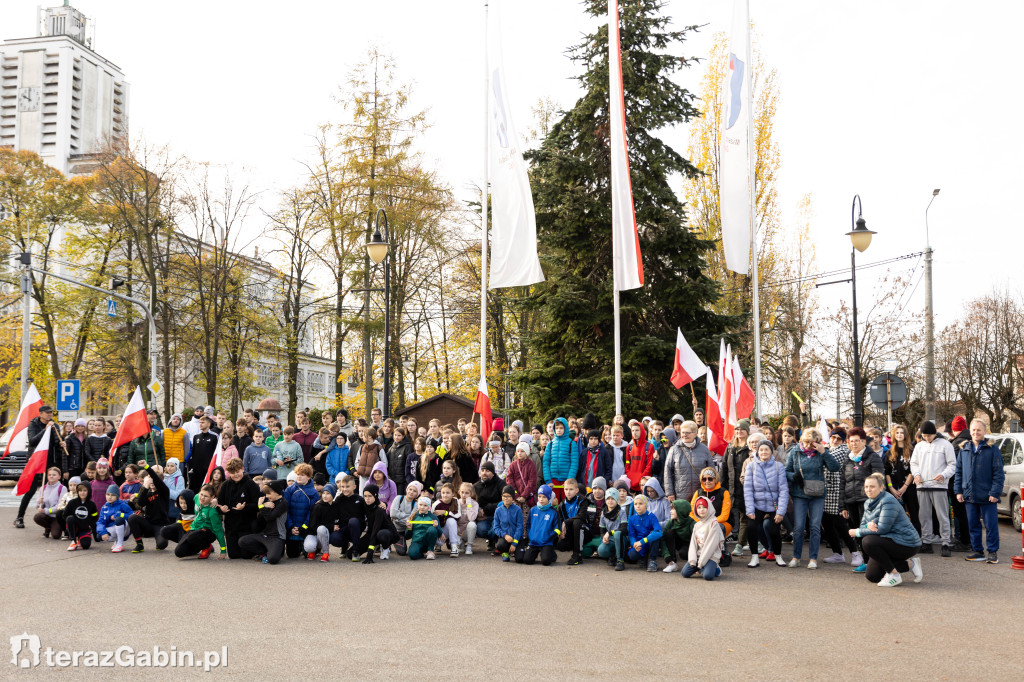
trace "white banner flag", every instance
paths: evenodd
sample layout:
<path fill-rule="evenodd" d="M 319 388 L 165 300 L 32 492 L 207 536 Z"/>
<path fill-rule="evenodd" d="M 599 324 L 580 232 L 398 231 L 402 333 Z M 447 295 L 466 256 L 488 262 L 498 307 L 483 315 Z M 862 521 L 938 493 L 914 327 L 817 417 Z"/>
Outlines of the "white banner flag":
<path fill-rule="evenodd" d="M 608 4 L 610 123 L 612 214 L 614 287 L 619 291 L 640 288 L 644 283 L 644 275 L 635 217 L 628 157 L 625 118 L 619 30 L 619 0 L 609 0 Z"/>
<path fill-rule="evenodd" d="M 492 207 L 491 250 L 489 288 L 497 288 L 528 285 L 544 281 L 544 275 L 538 258 L 535 213 L 526 164 L 523 158 L 510 112 L 503 66 L 500 23 L 500 7 L 489 24 L 488 37 L 489 62 L 493 67 L 490 74 L 491 142 L 490 174 Z"/>
<path fill-rule="evenodd" d="M 749 27 L 747 0 L 734 0 L 734 12 L 727 67 L 723 91 L 723 105 L 719 174 L 719 194 L 722 241 L 727 268 L 739 274 L 747 274 L 749 269 L 751 241 L 751 222 L 750 175 L 748 141 L 749 106 L 747 50 Z"/>

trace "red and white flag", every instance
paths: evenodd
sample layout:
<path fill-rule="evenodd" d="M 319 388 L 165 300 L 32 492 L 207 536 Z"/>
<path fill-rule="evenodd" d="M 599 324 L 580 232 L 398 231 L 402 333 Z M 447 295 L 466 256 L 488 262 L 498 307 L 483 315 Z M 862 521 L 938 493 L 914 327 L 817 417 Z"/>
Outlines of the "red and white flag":
<path fill-rule="evenodd" d="M 736 414 L 739 419 L 748 419 L 753 411 L 755 404 L 755 396 L 754 392 L 746 380 L 741 370 L 737 358 L 734 356 L 732 360 L 733 372 L 733 385 L 737 387 L 736 400 Z"/>
<path fill-rule="evenodd" d="M 613 273 L 615 290 L 620 291 L 641 288 L 644 284 L 644 274 L 635 216 L 630 174 L 625 123 L 624 99 L 619 31 L 619 0 L 608 0 L 610 124 L 612 215 L 613 249 Z"/>
<path fill-rule="evenodd" d="M 34 384 L 30 384 L 27 391 L 12 429 L 12 433 L 0 459 L 4 458 L 11 452 L 27 450 L 28 446 L 28 439 L 27 428 L 31 420 L 38 416 L 39 410 L 43 403 Z"/>
<path fill-rule="evenodd" d="M 15 497 L 23 495 L 29 491 L 35 475 L 44 474 L 46 470 L 52 427 L 48 426 L 45 430 L 43 435 L 32 454 L 27 462 L 23 471 L 17 482 L 14 492 Z"/>
<path fill-rule="evenodd" d="M 487 385 L 485 380 L 481 380 L 475 400 L 473 412 L 481 415 L 481 433 L 484 443 L 487 443 L 492 430 L 493 417 L 487 390 Z"/>
<path fill-rule="evenodd" d="M 222 462 L 223 456 L 223 448 L 221 436 L 218 436 L 216 448 L 211 458 L 205 478 L 203 483 L 209 483 L 214 469 L 219 466 L 223 466 L 227 462 Z"/>
<path fill-rule="evenodd" d="M 677 339 L 674 366 L 671 378 L 671 382 L 675 388 L 679 389 L 698 378 L 700 374 L 705 373 L 709 368 L 701 361 L 688 344 L 679 328 L 677 328 Z"/>
<path fill-rule="evenodd" d="M 731 441 L 734 435 L 735 427 L 738 422 L 736 415 L 736 391 L 733 385 L 733 374 L 731 356 L 731 345 L 726 345 L 724 360 L 720 360 L 720 381 L 719 385 L 720 397 L 720 404 L 724 425 L 724 436 L 727 441 Z"/>
<path fill-rule="evenodd" d="M 151 429 L 148 419 L 140 387 L 137 387 L 126 409 L 111 446 L 112 451 L 136 438 L 149 433 Z"/>
<path fill-rule="evenodd" d="M 729 442 L 724 437 L 722 413 L 711 369 L 706 367 L 707 394 L 705 416 L 707 426 L 708 448 L 719 455 L 723 455 Z"/>

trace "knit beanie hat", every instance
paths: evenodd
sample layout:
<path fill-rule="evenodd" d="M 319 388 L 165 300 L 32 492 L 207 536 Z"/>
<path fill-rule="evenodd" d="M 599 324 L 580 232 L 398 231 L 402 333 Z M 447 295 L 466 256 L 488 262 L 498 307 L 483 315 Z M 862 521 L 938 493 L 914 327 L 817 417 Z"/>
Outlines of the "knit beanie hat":
<path fill-rule="evenodd" d="M 283 494 L 287 487 L 287 481 L 280 480 L 272 480 L 266 484 L 269 488 L 278 494 Z"/>
<path fill-rule="evenodd" d="M 111 483 L 106 490 L 106 494 L 110 494 L 119 495 L 119 489 L 117 485 L 112 484 Z"/>
<path fill-rule="evenodd" d="M 749 433 L 751 424 L 749 419 L 740 419 L 735 428 L 738 430 L 741 429 Z"/>
<path fill-rule="evenodd" d="M 104 467 L 109 468 L 109 462 L 107 458 L 100 458 L 97 462 L 97 467 L 101 467 L 100 466 Z"/>
<path fill-rule="evenodd" d="M 322 472 L 315 472 L 313 479 L 314 485 L 324 486 L 327 482 L 326 474 Z"/>
<path fill-rule="evenodd" d="M 502 490 L 502 495 L 508 494 L 514 497 L 516 492 L 514 488 L 510 485 L 505 485 Z"/>
<path fill-rule="evenodd" d="M 504 431 L 504 422 L 503 418 L 495 418 L 492 422 L 492 431 Z"/>
<path fill-rule="evenodd" d="M 594 478 L 591 484 L 591 489 L 596 489 L 607 490 L 607 483 L 604 477 L 599 476 Z"/>
<path fill-rule="evenodd" d="M 519 431 L 521 434 L 523 431 L 523 422 L 520 420 L 514 420 L 511 425 L 516 427 Z"/>
<path fill-rule="evenodd" d="M 533 441 L 533 438 L 531 434 L 522 434 L 519 438 L 519 443 L 524 443 L 528 445 L 531 445 Z"/>
<path fill-rule="evenodd" d="M 483 470 L 487 470 L 491 472 L 491 473 L 495 473 L 495 469 L 494 464 L 490 461 L 486 461 L 481 464 L 480 469 Z"/>
<path fill-rule="evenodd" d="M 620 479 L 614 483 L 614 489 L 616 489 L 625 492 L 627 495 L 629 492 L 629 483 Z"/>
<path fill-rule="evenodd" d="M 930 421 L 926 421 L 922 423 L 921 428 L 920 428 L 922 435 L 936 435 L 937 431 L 934 422 Z"/>
<path fill-rule="evenodd" d="M 620 498 L 620 494 L 618 488 L 612 488 L 606 492 L 606 497 L 615 500 L 617 504 Z"/>
<path fill-rule="evenodd" d="M 325 492 L 329 492 L 332 497 L 337 495 L 337 487 L 332 483 L 328 483 L 321 489 L 321 496 Z"/>
<path fill-rule="evenodd" d="M 75 427 L 82 426 L 87 426 L 87 422 L 84 418 L 80 418 L 75 421 L 74 425 Z"/>
<path fill-rule="evenodd" d="M 268 468 L 263 471 L 262 476 L 265 482 L 276 481 L 278 478 L 277 471 L 272 468 Z"/>
<path fill-rule="evenodd" d="M 553 492 L 550 486 L 545 484 L 540 486 L 537 491 L 537 495 L 543 495 L 549 499 L 549 502 L 553 497 Z"/>
<path fill-rule="evenodd" d="M 526 442 L 521 441 L 516 447 L 517 452 L 521 451 L 530 454 L 530 445 Z"/>
<path fill-rule="evenodd" d="M 70 478 L 68 482 L 68 486 L 67 486 L 69 490 L 73 490 L 77 485 L 81 483 L 81 479 L 78 475 Z"/>
<path fill-rule="evenodd" d="M 601 429 L 590 429 L 587 433 L 588 438 L 597 438 L 599 441 L 601 437 Z"/>
<path fill-rule="evenodd" d="M 966 419 L 962 416 L 958 415 L 952 420 L 951 429 L 954 431 L 959 432 L 965 430 L 967 427 Z"/>
<path fill-rule="evenodd" d="M 379 487 L 375 484 L 369 483 L 362 489 L 364 494 L 368 492 L 374 496 L 375 500 L 379 500 Z"/>
<path fill-rule="evenodd" d="M 429 509 L 433 501 L 428 497 L 426 496 L 420 496 L 417 500 L 417 504 L 422 503 L 426 504 Z"/>

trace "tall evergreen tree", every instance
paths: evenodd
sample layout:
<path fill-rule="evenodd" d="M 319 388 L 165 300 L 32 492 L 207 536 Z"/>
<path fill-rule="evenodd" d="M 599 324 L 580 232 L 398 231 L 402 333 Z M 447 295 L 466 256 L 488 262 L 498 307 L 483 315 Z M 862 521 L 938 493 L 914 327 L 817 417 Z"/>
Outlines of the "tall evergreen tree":
<path fill-rule="evenodd" d="M 622 338 L 622 408 L 626 415 L 691 413 L 689 388 L 678 391 L 669 383 L 678 325 L 701 358 L 718 359 L 718 337 L 740 321 L 710 310 L 720 294 L 718 284 L 707 276 L 706 254 L 714 246 L 687 230 L 685 208 L 669 183 L 673 173 L 692 176 L 700 171 L 654 134 L 699 116 L 692 94 L 672 81 L 672 75 L 691 61 L 678 56 L 679 47 L 694 26 L 669 31 L 663 0 L 632 0 L 621 7 L 621 42 L 627 131 L 633 194 L 645 274 L 645 287 L 620 294 Z M 604 25 L 569 52 L 586 70 L 578 77 L 586 92 L 554 126 L 539 149 L 531 155 L 539 244 L 548 282 L 537 287 L 532 302 L 541 315 L 539 329 L 530 339 L 530 368 L 521 373 L 526 410 L 544 418 L 573 411 L 590 410 L 607 420 L 615 412 L 609 118 L 608 28 Z M 584 0 L 585 10 L 595 16 L 607 15 L 607 0 Z"/>

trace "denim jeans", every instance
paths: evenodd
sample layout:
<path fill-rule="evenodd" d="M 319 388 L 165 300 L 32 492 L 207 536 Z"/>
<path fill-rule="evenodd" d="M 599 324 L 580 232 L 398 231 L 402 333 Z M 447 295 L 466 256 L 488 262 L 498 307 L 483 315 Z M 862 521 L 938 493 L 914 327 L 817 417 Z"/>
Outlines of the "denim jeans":
<path fill-rule="evenodd" d="M 986 544 L 988 552 L 997 552 L 999 548 L 999 536 L 997 506 L 994 502 L 981 504 L 966 502 L 965 504 L 971 545 L 973 550 L 977 552 L 983 552 L 982 535 L 982 523 L 984 523 Z"/>
<path fill-rule="evenodd" d="M 476 537 L 480 537 L 487 538 L 490 543 L 491 541 L 490 532 L 493 520 L 492 518 L 488 518 L 476 521 Z"/>
<path fill-rule="evenodd" d="M 709 581 L 714 579 L 717 575 L 719 571 L 718 565 L 713 561 L 708 561 L 703 568 L 699 571 L 703 578 Z M 694 565 L 687 562 L 683 564 L 682 573 L 683 578 L 688 578 L 697 573 L 699 569 Z"/>
<path fill-rule="evenodd" d="M 610 542 L 606 544 L 602 542 L 598 547 L 597 552 L 599 557 L 607 559 L 614 555 L 617 560 L 624 560 L 623 551 L 623 544 L 624 536 L 623 531 L 615 531 L 610 539 Z"/>
<path fill-rule="evenodd" d="M 803 543 L 805 532 L 809 522 L 809 558 L 817 560 L 821 534 L 821 522 L 825 497 L 811 498 L 794 497 L 792 500 L 794 508 L 793 558 L 798 560 L 802 558 Z"/>
<path fill-rule="evenodd" d="M 637 561 L 646 556 L 647 561 L 655 561 L 659 555 L 660 549 L 660 539 L 658 539 L 645 545 L 640 552 L 637 551 L 630 545 L 627 556 L 631 561 Z"/>

